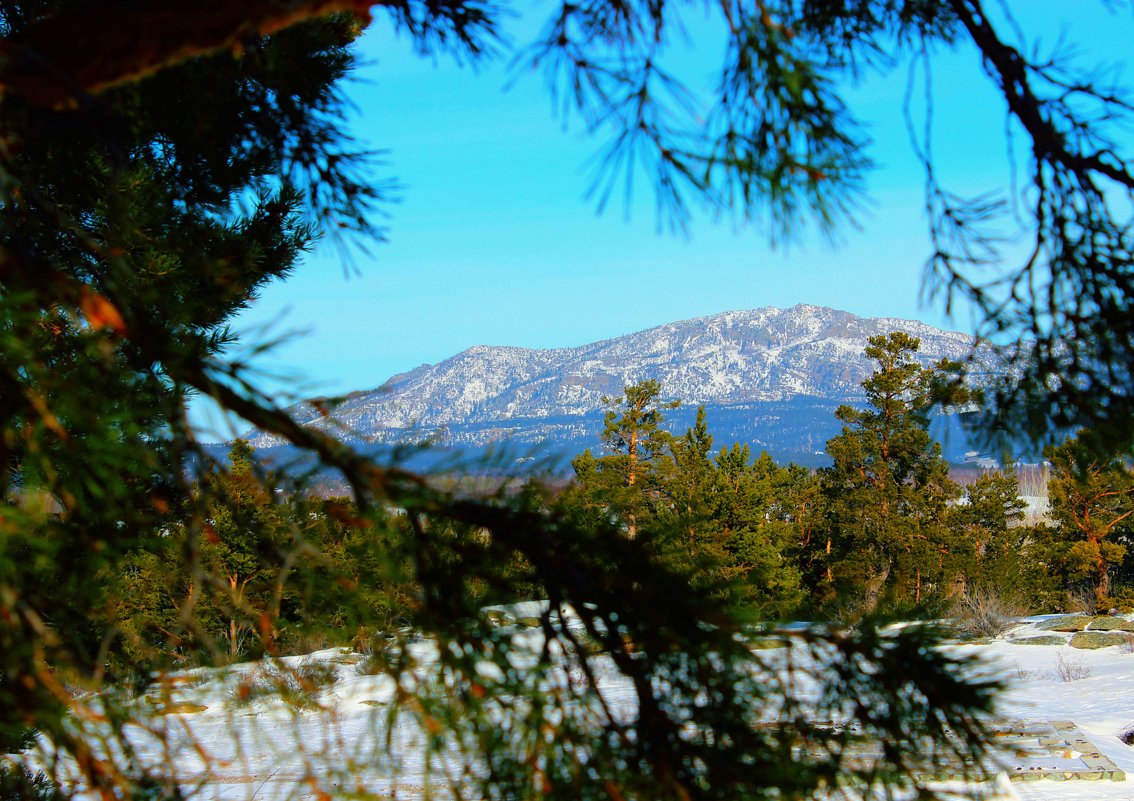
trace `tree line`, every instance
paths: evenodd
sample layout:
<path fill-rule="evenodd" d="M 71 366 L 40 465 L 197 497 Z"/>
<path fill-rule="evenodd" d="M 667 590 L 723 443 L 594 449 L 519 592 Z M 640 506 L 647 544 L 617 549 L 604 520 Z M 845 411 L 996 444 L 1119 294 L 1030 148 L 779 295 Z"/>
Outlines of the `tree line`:
<path fill-rule="evenodd" d="M 381 653 L 407 633 L 424 631 L 455 597 L 474 608 L 546 597 L 545 571 L 561 569 L 598 559 L 612 536 L 631 547 L 634 561 L 610 562 L 611 579 L 641 588 L 664 579 L 670 591 L 716 605 L 737 619 L 766 622 L 794 618 L 851 622 L 872 614 L 934 614 L 968 594 L 991 594 L 1032 612 L 1068 609 L 1084 596 L 1094 609 L 1131 608 L 1134 583 L 1124 559 L 1134 513 L 1134 477 L 1122 459 L 1101 460 L 1076 437 L 1048 450 L 1052 524 L 1024 525 L 1014 466 L 987 472 L 965 487 L 955 483 L 928 426 L 935 404 L 971 402 L 948 381 L 957 365 L 945 361 L 926 367 L 917 362 L 918 339 L 897 332 L 871 338 L 865 354 L 876 366 L 864 384 L 866 406 L 836 410 L 844 429 L 826 444 L 831 465 L 815 471 L 777 461 L 739 441 L 716 449 L 704 408 L 681 436 L 665 430 L 665 413 L 677 406 L 652 379 L 628 386 L 620 396 L 608 399 L 599 456 L 588 450 L 572 459 L 573 480 L 557 492 L 532 479 L 518 492 L 468 502 L 522 517 L 544 536 L 555 526 L 571 536 L 521 554 L 499 541 L 491 527 L 439 513 L 427 506 L 364 511 L 351 499 L 310 495 L 261 464 L 247 441 L 234 442 L 227 461 L 202 468 L 185 493 L 158 504 L 160 525 L 113 562 L 103 562 L 76 592 L 61 566 L 86 557 L 68 550 L 49 525 L 29 533 L 40 554 L 27 550 L 23 601 L 48 612 L 45 622 L 79 660 L 120 685 L 147 684 L 149 671 L 306 652 L 335 644 Z M 29 728 L 10 719 L 0 744 L 15 751 L 31 742 Z"/>
<path fill-rule="evenodd" d="M 558 492 L 529 479 L 517 501 L 524 509 L 585 528 L 613 526 L 677 576 L 721 595 L 746 616 L 762 619 L 846 619 L 877 610 L 925 614 L 973 594 L 997 596 L 1011 608 L 1048 612 L 1088 606 L 1102 610 L 1134 606 L 1134 577 L 1123 560 L 1134 521 L 1134 478 L 1121 458 L 1100 462 L 1076 437 L 1046 451 L 1052 469 L 1050 523 L 1026 525 L 1014 465 L 985 472 L 964 487 L 955 482 L 929 429 L 930 416 L 956 365 L 945 361 L 926 367 L 917 362 L 918 339 L 899 332 L 871 338 L 865 354 L 876 366 L 864 385 L 866 405 L 836 410 L 844 429 L 826 444 L 831 464 L 815 471 L 777 461 L 739 441 L 716 449 L 704 408 L 682 436 L 665 429 L 665 412 L 676 407 L 653 379 L 634 384 L 607 401 L 600 456 L 587 450 L 572 460 L 573 479 Z M 248 442 L 237 440 L 225 465 L 213 464 L 157 537 L 98 575 L 104 591 L 90 618 L 90 632 L 115 631 L 108 669 L 180 663 L 184 657 L 232 660 L 344 644 L 367 649 L 411 619 L 424 600 L 415 570 L 445 571 L 444 564 L 415 564 L 408 541 L 425 530 L 454 544 L 448 559 L 491 550 L 489 531 L 405 509 L 363 519 L 354 501 L 286 491 L 275 474 L 259 465 Z M 513 555 L 506 569 L 507 581 L 491 580 L 491 569 L 469 579 L 468 594 L 484 605 L 539 597 L 530 561 Z M 951 404 L 971 403 L 972 397 L 952 391 Z"/>
<path fill-rule="evenodd" d="M 1124 562 L 1134 511 L 1134 479 L 1122 457 L 1100 458 L 1081 434 L 1043 452 L 1051 465 L 1049 522 L 1026 526 L 1015 466 L 1010 463 L 963 486 L 952 480 L 942 450 L 929 431 L 931 412 L 943 405 L 972 405 L 976 393 L 950 381 L 960 365 L 946 361 L 923 367 L 916 359 L 918 339 L 899 332 L 871 338 L 865 354 L 876 366 L 864 384 L 865 408 L 841 407 L 835 412 L 843 430 L 825 445 L 832 464 L 813 472 L 794 464 L 782 465 L 738 442 L 715 450 L 703 406 L 694 423 L 681 437 L 664 430 L 663 415 L 677 403 L 662 401 L 662 387 L 652 379 L 627 387 L 621 396 L 608 399 L 600 457 L 588 450 L 573 460 L 574 481 L 554 502 L 561 513 L 617 518 L 628 537 L 650 536 L 671 561 L 687 566 L 693 576 L 708 574 L 734 582 L 741 599 L 764 615 L 838 616 L 883 606 L 899 609 L 930 609 L 974 593 L 996 595 L 1018 608 L 1044 613 L 1082 607 L 1129 609 L 1134 602 L 1133 576 Z"/>

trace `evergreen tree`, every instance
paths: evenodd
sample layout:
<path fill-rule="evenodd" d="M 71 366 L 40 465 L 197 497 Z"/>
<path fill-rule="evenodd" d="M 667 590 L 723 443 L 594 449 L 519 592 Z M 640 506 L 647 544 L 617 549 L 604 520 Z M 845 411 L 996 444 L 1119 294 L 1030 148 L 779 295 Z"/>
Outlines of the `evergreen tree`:
<path fill-rule="evenodd" d="M 720 538 L 717 534 L 716 497 L 717 468 L 711 457 L 713 438 L 707 427 L 705 409 L 702 405 L 697 411 L 694 425 L 689 428 L 683 437 L 676 438 L 671 442 L 672 470 L 664 490 L 676 540 L 676 549 L 692 560 L 719 560 L 721 553 Z"/>
<path fill-rule="evenodd" d="M 165 669 L 180 663 L 184 658 L 209 653 L 201 634 L 222 635 L 224 622 L 215 604 L 196 601 L 200 588 L 200 570 L 195 577 L 186 550 L 185 526 L 177 524 L 167 527 L 164 536 L 146 544 L 125 555 L 112 567 L 106 567 L 96 575 L 96 581 L 106 587 L 106 602 L 89 613 L 95 625 L 112 636 L 106 656 L 105 668 L 112 677 L 128 677 L 140 671 Z"/>
<path fill-rule="evenodd" d="M 202 476 L 199 494 L 204 504 L 203 537 L 199 545 L 201 574 L 211 585 L 205 590 L 227 621 L 223 635 L 230 658 L 241 654 L 249 644 L 260 644 L 270 650 L 276 650 L 276 628 L 279 618 L 279 603 L 285 576 L 285 565 L 296 545 L 296 518 L 274 496 L 274 482 L 270 476 L 257 477 L 254 450 L 246 440 L 237 439 L 229 452 L 228 469 L 210 471 Z"/>
<path fill-rule="evenodd" d="M 1111 574 L 1124 561 L 1129 536 L 1134 527 L 1134 476 L 1123 458 L 1116 456 L 1100 459 L 1082 431 L 1078 437 L 1066 439 L 1061 446 L 1050 446 L 1043 452 L 1052 465 L 1052 475 L 1048 485 L 1052 516 L 1058 527 L 1051 557 L 1063 579 L 1070 584 L 1087 582 L 1098 606 L 1104 610 L 1111 606 Z"/>
<path fill-rule="evenodd" d="M 170 664 L 176 650 L 201 648 L 196 625 L 210 628 L 202 582 L 187 582 L 183 554 L 207 543 L 201 513 L 182 514 L 194 495 L 187 464 L 207 465 L 185 421 L 185 404 L 193 391 L 231 398 L 224 407 L 270 406 L 223 355 L 235 341 L 225 324 L 267 283 L 287 274 L 315 236 L 317 218 L 346 225 L 363 217 L 377 192 L 355 179 L 360 162 L 341 130 L 342 107 L 335 86 L 351 66 L 348 46 L 360 30 L 352 16 L 312 19 L 267 36 L 245 28 L 238 48 L 186 58 L 185 42 L 174 39 L 175 60 L 88 95 L 80 77 L 56 71 L 55 55 L 65 58 L 92 45 L 91 69 L 112 69 L 134 54 L 110 50 L 109 40 L 154 56 L 153 38 L 183 34 L 176 21 L 206 20 L 224 4 L 163 16 L 160 3 L 109 9 L 78 2 L 2 2 L 0 36 L 22 55 L 3 69 L 38 73 L 39 89 L 0 98 L 0 579 L 0 669 L 21 691 L 4 700 L 3 716 L 21 718 L 78 760 L 93 795 L 128 796 L 139 769 L 107 770 L 90 755 L 98 736 L 75 729 L 66 687 L 99 689 L 99 679 L 146 682 L 151 667 Z M 100 25 L 126 29 L 147 13 L 156 26 L 144 26 L 139 39 L 117 39 Z M 60 36 L 39 37 L 45 27 L 85 19 L 85 24 Z M 65 96 L 58 106 L 47 98 L 59 88 Z M 195 658 L 208 661 L 218 654 L 198 649 Z"/>
<path fill-rule="evenodd" d="M 679 401 L 659 402 L 660 384 L 655 380 L 647 380 L 626 387 L 622 396 L 602 398 L 607 408 L 601 438 L 606 454 L 596 459 L 587 451 L 572 462 L 576 484 L 591 505 L 616 514 L 623 520 L 628 538 L 634 539 L 645 518 L 652 516 L 660 493 L 661 476 L 668 468 L 666 462 L 673 435 L 661 427 L 665 411 L 679 407 Z"/>
<path fill-rule="evenodd" d="M 798 602 L 799 574 L 785 556 L 798 534 L 788 499 L 796 483 L 808 474 L 795 467 L 781 468 L 764 452 L 753 464 L 748 446 L 737 442 L 711 459 L 713 437 L 708 431 L 705 409 L 700 407 L 694 425 L 671 443 L 671 472 L 659 481 L 659 490 L 665 501 L 660 506 L 657 524 L 667 541 L 665 560 L 688 570 L 696 582 L 731 587 L 732 596 L 746 612 L 770 616 L 791 610 Z"/>
<path fill-rule="evenodd" d="M 720 542 L 723 547 L 722 562 L 729 574 L 743 581 L 742 596 L 745 602 L 758 608 L 766 616 L 794 611 L 800 600 L 800 572 L 789 556 L 800 536 L 800 523 L 795 497 L 810 480 L 807 471 L 795 465 L 780 467 L 765 451 L 753 462 L 747 445 L 735 443 L 731 449 L 722 449 L 716 458 L 718 492 L 714 521 L 720 532 Z"/>
<path fill-rule="evenodd" d="M 1019 496 L 1019 485 L 1016 467 L 1010 463 L 1000 470 L 984 472 L 972 483 L 964 487 L 961 499 L 950 509 L 949 524 L 957 533 L 957 548 L 962 560 L 966 588 L 989 595 L 994 594 L 1005 600 L 1034 606 L 1045 590 L 1045 579 L 1033 529 L 1023 524 L 1025 503 Z"/>
<path fill-rule="evenodd" d="M 957 545 L 946 526 L 947 504 L 961 495 L 958 487 L 949 478 L 939 443 L 933 441 L 927 428 L 938 381 L 960 366 L 944 361 L 928 369 L 915 360 L 919 339 L 899 331 L 888 335 L 871 337 L 865 355 L 877 362 L 875 371 L 863 384 L 869 406 L 861 411 L 842 405 L 835 414 L 844 424 L 842 433 L 827 442 L 827 452 L 835 464 L 820 471 L 828 509 L 829 538 L 826 580 L 842 592 L 865 588 L 867 605 L 872 605 L 885 589 L 895 601 L 919 603 L 935 595 L 945 595 L 957 577 Z"/>
<path fill-rule="evenodd" d="M 982 473 L 976 481 L 964 487 L 963 494 L 964 502 L 955 506 L 955 516 L 958 522 L 974 540 L 974 551 L 987 551 L 988 538 L 1010 527 L 1017 525 L 1023 520 L 1026 503 L 1019 497 L 1019 481 L 1015 464 L 1009 463 L 1001 469 Z"/>
<path fill-rule="evenodd" d="M 294 653 L 298 644 L 308 638 L 320 638 L 333 644 L 361 643 L 368 648 L 379 636 L 386 636 L 407 622 L 407 613 L 421 593 L 413 577 L 410 551 L 405 544 L 412 531 L 404 515 L 394 513 L 363 515 L 351 498 L 297 498 L 292 500 L 298 535 L 294 558 L 282 587 L 279 616 L 281 651 Z"/>

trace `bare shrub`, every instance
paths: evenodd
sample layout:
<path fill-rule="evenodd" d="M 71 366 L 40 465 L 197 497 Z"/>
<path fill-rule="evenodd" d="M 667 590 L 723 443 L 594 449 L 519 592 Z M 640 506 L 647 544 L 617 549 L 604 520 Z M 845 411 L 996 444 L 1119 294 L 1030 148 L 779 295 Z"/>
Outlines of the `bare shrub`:
<path fill-rule="evenodd" d="M 1075 614 L 1093 615 L 1097 613 L 1098 599 L 1094 592 L 1090 590 L 1079 589 L 1081 590 L 1069 591 L 1066 596 L 1065 609 L 1066 613 Z"/>
<path fill-rule="evenodd" d="M 249 705 L 260 699 L 271 695 L 274 691 L 274 686 L 266 677 L 258 673 L 250 673 L 241 676 L 228 692 L 230 707 L 239 709 Z"/>
<path fill-rule="evenodd" d="M 986 588 L 973 588 L 967 590 L 955 599 L 952 611 L 952 616 L 956 630 L 961 636 L 970 638 L 993 637 L 1000 635 L 1014 624 L 1018 618 L 1027 614 L 1029 610 L 1020 602 L 1002 595 L 994 589 Z"/>
<path fill-rule="evenodd" d="M 397 664 L 401 651 L 401 646 L 397 640 L 374 637 L 367 641 L 367 650 L 358 652 L 365 654 L 365 658 L 355 665 L 355 671 L 359 676 L 376 675 L 389 672 Z"/>
<path fill-rule="evenodd" d="M 229 631 L 222 633 L 220 637 L 221 642 L 226 643 L 224 649 L 227 654 L 229 662 L 234 663 L 240 661 L 241 656 L 247 654 L 250 648 L 258 642 L 257 632 L 251 624 L 244 623 L 235 626 Z"/>
<path fill-rule="evenodd" d="M 389 637 L 383 632 L 379 630 L 372 630 L 362 625 L 355 633 L 350 642 L 351 649 L 357 653 L 368 656 L 377 651 L 383 650 L 389 642 Z"/>
<path fill-rule="evenodd" d="M 1021 681 L 1039 681 L 1052 680 L 1055 675 L 1049 671 L 1031 670 L 1027 670 L 1023 668 L 1017 667 L 1016 674 L 1016 678 Z"/>
<path fill-rule="evenodd" d="M 292 668 L 284 665 L 273 665 L 243 675 L 229 694 L 230 705 L 236 708 L 245 706 L 259 699 L 276 696 L 289 705 L 298 708 L 318 708 L 317 696 L 322 689 L 335 683 L 337 676 L 334 666 L 321 663 L 311 663 Z"/>
<path fill-rule="evenodd" d="M 318 707 L 317 697 L 321 690 L 334 684 L 338 677 L 334 666 L 323 663 L 303 664 L 293 670 L 280 670 L 278 686 L 280 697 L 291 706 L 306 708 Z"/>
<path fill-rule="evenodd" d="M 1024 463 L 1016 465 L 1018 489 L 1018 495 L 1025 497 L 1048 497 L 1048 484 L 1050 476 L 1050 466 L 1045 464 L 1032 464 Z"/>
<path fill-rule="evenodd" d="M 325 632 L 316 630 L 303 630 L 294 632 L 286 632 L 280 643 L 280 654 L 285 655 L 304 655 L 327 649 L 340 644 Z"/>
<path fill-rule="evenodd" d="M 1082 680 L 1091 676 L 1091 668 L 1086 665 L 1082 657 L 1074 658 L 1067 658 L 1061 653 L 1057 658 L 1056 672 L 1059 678 L 1065 682 L 1070 682 Z"/>

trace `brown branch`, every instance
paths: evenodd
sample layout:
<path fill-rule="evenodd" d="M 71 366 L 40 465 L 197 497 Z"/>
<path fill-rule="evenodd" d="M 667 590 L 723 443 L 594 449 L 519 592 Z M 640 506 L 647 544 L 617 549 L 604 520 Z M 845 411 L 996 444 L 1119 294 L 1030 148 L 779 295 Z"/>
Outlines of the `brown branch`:
<path fill-rule="evenodd" d="M 420 489 L 425 487 L 425 481 L 420 476 L 394 468 L 381 468 L 346 444 L 319 430 L 301 425 L 285 411 L 250 399 L 223 383 L 212 378 L 201 363 L 193 361 L 188 363 L 164 365 L 170 376 L 216 400 L 222 407 L 239 415 L 259 429 L 281 437 L 298 448 L 314 453 L 322 463 L 339 471 L 350 485 L 360 509 L 367 509 L 373 496 L 383 496 L 394 499 L 403 494 L 402 488 L 412 486 Z"/>
<path fill-rule="evenodd" d="M 1104 535 L 1109 534 L 1112 529 L 1125 519 L 1134 514 L 1134 509 L 1133 509 L 1123 514 L 1119 517 L 1111 521 L 1103 527 Z"/>
<path fill-rule="evenodd" d="M 128 7 L 112 0 L 102 0 L 78 12 L 50 16 L 0 42 L 0 91 L 15 93 L 33 105 L 56 109 L 76 108 L 82 98 L 149 75 L 161 69 L 201 55 L 224 50 L 238 52 L 249 37 L 270 34 L 309 19 L 336 13 L 352 13 L 367 25 L 371 6 L 396 4 L 397 0 L 293 0 L 284 3 L 277 0 L 197 0 L 167 0 Z"/>
<path fill-rule="evenodd" d="M 1130 189 L 1134 189 L 1134 176 L 1127 171 L 1110 165 L 1097 154 L 1089 155 L 1068 149 L 1066 137 L 1041 110 L 1046 104 L 1034 91 L 1029 81 L 1028 71 L 1030 66 L 1017 50 L 1001 41 L 981 7 L 980 0 L 949 0 L 949 4 L 956 14 L 981 53 L 991 77 L 998 81 L 1010 111 L 1020 122 L 1031 137 L 1037 161 L 1060 165 L 1072 171 L 1082 180 L 1090 173 L 1098 173 Z"/>

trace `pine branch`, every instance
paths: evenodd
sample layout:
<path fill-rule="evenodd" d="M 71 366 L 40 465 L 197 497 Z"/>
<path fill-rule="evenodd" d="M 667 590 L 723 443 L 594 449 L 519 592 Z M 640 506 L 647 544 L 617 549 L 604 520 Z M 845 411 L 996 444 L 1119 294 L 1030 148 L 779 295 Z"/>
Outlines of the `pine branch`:
<path fill-rule="evenodd" d="M 1035 92 L 1029 80 L 1029 64 L 1016 49 L 1007 45 L 999 38 L 982 9 L 979 0 L 950 0 L 950 5 L 970 35 L 1000 86 L 1011 113 L 1018 119 L 1030 136 L 1037 161 L 1063 165 L 1083 180 L 1091 173 L 1098 173 L 1129 189 L 1134 189 L 1134 176 L 1126 170 L 1117 168 L 1105 162 L 1099 154 L 1084 154 L 1068 147 L 1066 138 L 1042 111 L 1046 104 Z"/>
<path fill-rule="evenodd" d="M 172 1 L 127 8 L 118 2 L 99 2 L 79 12 L 47 17 L 15 35 L 0 41 L 0 56 L 6 63 L 0 71 L 0 84 L 32 105 L 60 110 L 77 107 L 85 97 L 152 74 L 164 68 L 212 52 L 227 50 L 239 53 L 248 37 L 271 34 L 306 20 L 335 13 L 352 13 L 364 24 L 369 23 L 369 8 L 378 5 L 401 5 L 395 0 L 297 0 L 287 3 L 265 0 L 194 2 Z"/>

